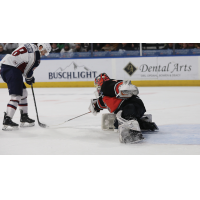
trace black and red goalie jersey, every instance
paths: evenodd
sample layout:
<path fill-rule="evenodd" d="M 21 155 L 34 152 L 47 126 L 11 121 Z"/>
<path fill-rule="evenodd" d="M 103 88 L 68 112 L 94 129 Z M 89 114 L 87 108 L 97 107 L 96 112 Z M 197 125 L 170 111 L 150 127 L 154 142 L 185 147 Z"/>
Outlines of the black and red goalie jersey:
<path fill-rule="evenodd" d="M 108 109 L 110 113 L 116 113 L 128 104 L 133 103 L 134 103 L 135 106 L 137 110 L 137 118 L 141 118 L 146 111 L 145 107 L 141 99 L 136 95 L 131 96 L 131 97 L 126 99 L 122 98 L 119 97 L 119 88 L 123 83 L 123 81 L 121 80 L 110 79 L 107 75 L 108 74 L 102 73 L 104 74 L 100 74 L 95 80 L 95 84 L 98 86 L 99 90 L 100 97 L 97 100 L 97 106 L 100 110 L 108 108 L 106 109 Z"/>

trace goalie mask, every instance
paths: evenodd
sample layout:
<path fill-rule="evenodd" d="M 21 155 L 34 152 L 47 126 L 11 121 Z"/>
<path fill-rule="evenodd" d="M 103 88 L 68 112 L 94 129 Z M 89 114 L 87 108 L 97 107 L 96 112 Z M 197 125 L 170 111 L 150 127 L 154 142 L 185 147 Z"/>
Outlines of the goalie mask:
<path fill-rule="evenodd" d="M 104 81 L 106 81 L 110 80 L 110 79 L 106 73 L 101 73 L 100 75 L 95 78 L 95 86 L 101 87 Z"/>

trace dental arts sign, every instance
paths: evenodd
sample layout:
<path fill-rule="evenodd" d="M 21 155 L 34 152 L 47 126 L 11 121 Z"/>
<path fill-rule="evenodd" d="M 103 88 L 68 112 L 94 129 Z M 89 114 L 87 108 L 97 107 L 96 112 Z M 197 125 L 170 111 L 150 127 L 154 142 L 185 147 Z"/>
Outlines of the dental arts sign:
<path fill-rule="evenodd" d="M 199 63 L 200 57 L 196 56 L 173 56 L 168 57 L 137 57 L 121 58 L 83 59 L 65 59 L 41 60 L 40 66 L 34 71 L 34 75 L 37 82 L 67 82 L 90 81 L 94 81 L 95 77 L 104 72 L 108 74 L 111 78 L 116 79 L 127 80 L 199 80 Z"/>
<path fill-rule="evenodd" d="M 142 80 L 198 80 L 199 78 L 199 64 L 198 60 L 199 60 L 197 56 L 187 56 L 185 57 L 181 56 L 179 57 L 161 57 L 135 58 L 129 59 L 125 58 L 124 61 L 119 61 L 117 64 L 117 68 L 121 66 L 124 62 L 124 66 L 123 70 L 118 71 L 117 76 L 120 79 Z"/>

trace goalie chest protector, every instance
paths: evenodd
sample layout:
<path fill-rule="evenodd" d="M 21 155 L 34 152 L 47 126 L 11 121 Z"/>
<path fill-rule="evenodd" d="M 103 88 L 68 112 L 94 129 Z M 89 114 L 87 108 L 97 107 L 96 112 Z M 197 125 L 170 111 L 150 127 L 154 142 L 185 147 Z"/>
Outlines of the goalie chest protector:
<path fill-rule="evenodd" d="M 102 86 L 101 88 L 102 94 L 103 92 L 103 97 L 102 99 L 104 103 L 107 107 L 110 113 L 113 113 L 116 109 L 120 107 L 124 100 L 115 97 L 118 95 L 119 91 L 119 86 L 123 84 L 123 81 L 121 80 L 110 79 L 109 81 L 105 81 Z"/>

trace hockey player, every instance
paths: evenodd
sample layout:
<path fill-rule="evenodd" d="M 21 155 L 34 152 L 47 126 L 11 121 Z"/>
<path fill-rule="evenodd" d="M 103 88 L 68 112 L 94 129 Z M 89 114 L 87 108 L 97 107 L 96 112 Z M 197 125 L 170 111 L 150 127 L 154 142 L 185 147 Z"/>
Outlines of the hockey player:
<path fill-rule="evenodd" d="M 1 74 L 3 80 L 7 83 L 9 94 L 11 98 L 7 106 L 7 110 L 4 115 L 3 126 L 4 131 L 10 130 L 14 130 L 18 129 L 18 124 L 14 123 L 12 119 L 19 104 L 21 116 L 20 123 L 21 121 L 20 127 L 30 127 L 35 125 L 35 120 L 28 118 L 28 106 L 27 99 L 28 93 L 25 85 L 23 82 L 23 75 L 27 84 L 32 85 L 35 81 L 33 74 L 34 70 L 39 66 L 40 62 L 40 56 L 48 55 L 51 50 L 51 47 L 49 43 L 40 43 L 36 46 L 35 44 L 27 43 L 20 46 L 10 54 L 7 54 L 2 60 L 0 64 Z"/>
<path fill-rule="evenodd" d="M 110 113 L 116 114 L 116 119 L 114 125 L 118 130 L 119 134 L 119 138 L 121 143 L 132 143 L 144 139 L 140 129 L 144 129 L 154 131 L 158 129 L 155 123 L 151 122 L 144 117 L 144 114 L 146 111 L 145 107 L 141 99 L 137 96 L 139 92 L 137 87 L 131 84 L 131 81 L 126 81 L 110 79 L 106 73 L 103 73 L 95 78 L 95 85 L 97 86 L 98 98 L 96 99 L 92 99 L 89 108 L 90 111 L 95 115 L 104 109 L 108 109 Z"/>

